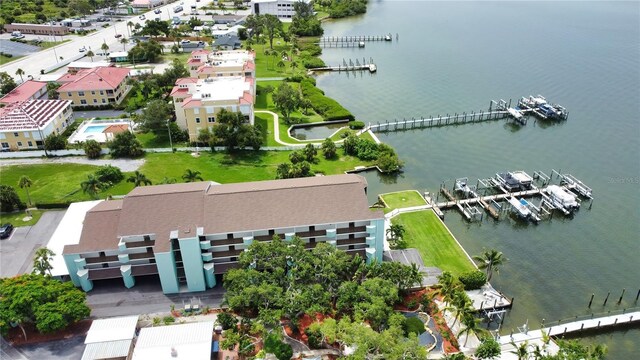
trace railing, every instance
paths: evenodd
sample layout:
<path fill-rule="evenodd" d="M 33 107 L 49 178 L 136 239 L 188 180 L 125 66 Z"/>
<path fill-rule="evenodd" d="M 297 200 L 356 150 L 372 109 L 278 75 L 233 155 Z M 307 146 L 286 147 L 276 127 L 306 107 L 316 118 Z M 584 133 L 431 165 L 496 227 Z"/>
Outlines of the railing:
<path fill-rule="evenodd" d="M 551 327 L 555 327 L 557 326 L 575 322 L 611 316 L 621 315 L 634 312 L 640 311 L 640 307 L 633 307 L 631 308 L 612 310 L 607 311 L 609 312 L 596 313 L 581 315 L 577 315 L 574 317 L 569 318 L 561 319 L 556 322 L 546 324 L 546 326 Z M 545 327 L 544 322 L 541 326 Z"/>

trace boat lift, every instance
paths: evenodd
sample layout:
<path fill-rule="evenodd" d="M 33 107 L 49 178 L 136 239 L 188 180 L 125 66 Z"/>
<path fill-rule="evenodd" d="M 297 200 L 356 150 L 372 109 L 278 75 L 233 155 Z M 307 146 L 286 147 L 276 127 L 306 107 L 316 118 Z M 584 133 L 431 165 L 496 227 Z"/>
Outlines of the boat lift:
<path fill-rule="evenodd" d="M 560 176 L 561 180 L 561 184 L 567 184 L 573 186 L 573 190 L 574 190 L 580 195 L 591 200 L 593 199 L 592 193 L 592 189 L 587 186 L 581 181 L 570 174 L 562 174 Z"/>
<path fill-rule="evenodd" d="M 469 186 L 468 183 L 468 178 L 464 177 L 465 178 L 459 178 L 455 180 L 454 190 L 463 193 L 466 198 L 474 198 L 479 197 L 476 191 L 476 187 L 474 186 Z"/>

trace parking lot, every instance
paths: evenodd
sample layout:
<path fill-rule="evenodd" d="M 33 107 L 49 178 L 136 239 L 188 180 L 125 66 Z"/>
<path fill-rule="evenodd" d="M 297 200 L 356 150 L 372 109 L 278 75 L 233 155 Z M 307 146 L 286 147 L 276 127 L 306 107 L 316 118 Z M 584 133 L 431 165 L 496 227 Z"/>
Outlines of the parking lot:
<path fill-rule="evenodd" d="M 0 240 L 0 277 L 10 277 L 32 271 L 32 265 L 33 255 L 38 248 L 46 245 L 64 215 L 65 211 L 49 211 L 44 213 L 38 223 L 32 226 L 20 227 L 15 228 L 9 238 Z"/>
<path fill-rule="evenodd" d="M 7 39 L 0 39 L 0 48 L 3 53 L 7 53 L 16 56 L 20 56 L 25 55 L 39 51 L 40 47 L 23 43 L 11 41 Z"/>

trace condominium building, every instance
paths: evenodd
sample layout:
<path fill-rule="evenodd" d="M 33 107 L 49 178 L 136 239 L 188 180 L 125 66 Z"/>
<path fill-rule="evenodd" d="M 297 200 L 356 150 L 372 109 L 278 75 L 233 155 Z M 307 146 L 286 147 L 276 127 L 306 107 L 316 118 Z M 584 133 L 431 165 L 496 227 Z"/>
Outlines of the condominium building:
<path fill-rule="evenodd" d="M 216 119 L 219 112 L 223 109 L 233 112 L 241 112 L 244 116 L 247 123 L 254 124 L 254 107 L 255 79 L 250 77 L 232 76 L 222 76 L 218 77 L 202 79 L 192 78 L 179 78 L 170 94 L 173 98 L 177 124 L 180 128 L 188 130 L 190 141 L 196 141 L 201 130 L 207 128 L 211 128 L 217 124 Z"/>
<path fill-rule="evenodd" d="M 295 14 L 294 5 L 297 2 L 301 1 L 307 3 L 308 3 L 312 0 L 251 0 L 250 7 L 252 14 L 260 14 L 258 15 L 270 14 L 276 16 L 280 19 L 284 21 L 291 21 Z"/>
<path fill-rule="evenodd" d="M 44 139 L 49 135 L 53 133 L 61 133 L 73 120 L 71 106 L 71 102 L 67 100 L 28 100 L 26 101 L 15 102 L 0 109 L 0 147 L 4 150 L 33 150 L 44 147 Z"/>
<path fill-rule="evenodd" d="M 151 276 L 159 278 L 164 293 L 203 291 L 215 286 L 225 272 L 238 266 L 238 257 L 254 242 L 270 241 L 275 234 L 289 242 L 295 235 L 301 238 L 309 250 L 319 243 L 326 242 L 352 255 L 358 255 L 369 261 L 382 261 L 384 234 L 384 216 L 382 212 L 369 209 L 366 194 L 367 181 L 359 175 L 336 175 L 330 176 L 217 185 L 212 182 L 203 182 L 137 187 L 122 199 L 102 201 L 86 212 L 79 232 L 69 229 L 62 255 L 69 276 L 75 285 L 89 292 L 97 280 L 121 278 L 126 287 L 133 287 L 137 276 Z M 79 238 L 72 237 L 73 232 L 80 233 Z"/>
<path fill-rule="evenodd" d="M 187 61 L 187 66 L 190 72 L 190 76 L 196 78 L 203 78 L 225 76 L 242 76 L 255 78 L 255 53 L 244 50 L 216 51 L 205 50 L 203 49 L 192 52 L 191 58 Z"/>
<path fill-rule="evenodd" d="M 21 102 L 29 100 L 43 99 L 47 99 L 47 82 L 41 81 L 27 80 L 3 96 L 0 100 L 0 106 L 11 104 L 17 102 Z"/>
<path fill-rule="evenodd" d="M 129 69 L 125 68 L 111 67 L 97 67 L 95 68 L 85 69 L 81 70 L 74 74 L 69 73 L 61 77 L 56 81 L 62 84 L 58 90 L 60 99 L 71 100 L 74 107 L 109 107 L 119 103 L 123 100 L 130 88 L 126 83 L 129 76 Z"/>

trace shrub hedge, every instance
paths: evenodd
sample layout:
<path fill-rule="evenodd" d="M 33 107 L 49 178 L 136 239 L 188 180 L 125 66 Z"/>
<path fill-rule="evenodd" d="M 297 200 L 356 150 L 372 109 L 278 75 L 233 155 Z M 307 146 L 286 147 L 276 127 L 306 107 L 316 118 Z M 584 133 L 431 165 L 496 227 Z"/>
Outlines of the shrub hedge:
<path fill-rule="evenodd" d="M 323 91 L 314 86 L 312 82 L 307 79 L 301 81 L 300 85 L 304 96 L 310 101 L 315 112 L 321 115 L 325 121 L 338 120 L 345 119 L 354 120 L 354 116 L 336 101 L 325 96 Z"/>
<path fill-rule="evenodd" d="M 350 129 L 355 130 L 363 129 L 365 127 L 365 123 L 361 121 L 352 121 L 348 123 Z"/>
<path fill-rule="evenodd" d="M 459 277 L 460 282 L 463 284 L 465 290 L 475 290 L 481 288 L 487 281 L 487 277 L 484 272 L 477 270 L 469 271 L 462 274 Z"/>

